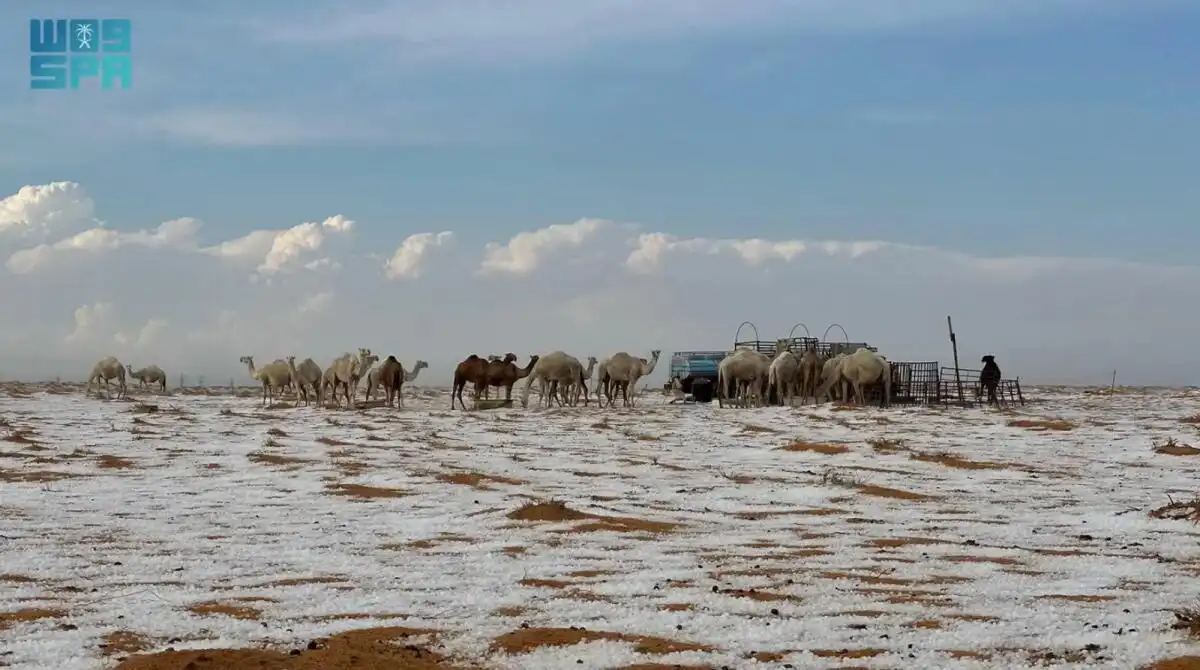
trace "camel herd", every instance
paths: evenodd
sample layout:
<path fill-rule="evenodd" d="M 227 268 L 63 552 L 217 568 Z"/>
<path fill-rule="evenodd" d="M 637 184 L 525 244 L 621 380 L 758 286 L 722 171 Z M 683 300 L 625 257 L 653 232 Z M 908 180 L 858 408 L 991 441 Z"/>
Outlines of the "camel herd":
<path fill-rule="evenodd" d="M 531 355 L 524 369 L 516 366 L 516 354 L 508 353 L 504 357 L 492 356 L 485 359 L 473 354 L 456 365 L 451 397 L 451 409 L 455 407 L 455 401 L 465 409 L 462 393 L 468 383 L 472 384 L 475 398 L 486 398 L 490 388 L 505 388 L 505 401 L 512 401 L 512 387 L 521 379 L 527 379 L 521 398 L 522 405 L 527 407 L 533 384 L 537 382 L 539 390 L 539 404 L 577 405 L 581 398 L 586 406 L 589 401 L 588 383 L 598 367 L 598 379 L 595 391 L 598 403 L 603 406 L 606 399 L 610 407 L 619 392 L 624 406 L 634 406 L 629 394 L 630 387 L 653 372 L 662 350 L 653 350 L 648 359 L 636 357 L 623 351 L 602 360 L 590 356 L 586 367 L 575 357 L 562 351 L 555 351 L 545 355 Z"/>
<path fill-rule="evenodd" d="M 718 363 L 716 394 L 719 406 L 764 406 L 772 393 L 781 404 L 792 405 L 798 394 L 803 405 L 810 396 L 816 404 L 828 398 L 865 405 L 865 389 L 875 384 L 882 387 L 881 406 L 890 402 L 893 380 L 892 364 L 883 356 L 865 347 L 852 352 L 833 350 L 827 359 L 810 346 L 799 357 L 790 351 L 791 340 L 777 340 L 774 358 L 753 349 L 737 349 Z M 511 403 L 513 387 L 522 379 L 527 379 L 520 401 L 526 408 L 535 382 L 538 386 L 539 405 L 572 406 L 589 402 L 588 382 L 599 371 L 595 393 L 598 406 L 612 406 L 619 394 L 625 407 L 633 407 L 629 389 L 654 371 L 662 350 L 653 350 L 648 358 L 639 358 L 622 351 L 601 360 L 588 356 L 586 366 L 577 358 L 562 351 L 530 356 L 525 367 L 518 367 L 516 354 L 481 356 L 472 354 L 455 366 L 450 406 L 466 408 L 462 395 L 468 383 L 473 385 L 474 399 L 487 399 L 491 388 L 504 389 L 504 403 Z M 379 357 L 360 347 L 357 355 L 347 352 L 323 369 L 310 357 L 297 364 L 294 355 L 257 368 L 251 355 L 238 359 L 247 366 L 251 378 L 262 383 L 264 405 L 275 400 L 276 394 L 293 389 L 298 400 L 323 406 L 329 397 L 340 407 L 339 390 L 348 407 L 354 408 L 361 379 L 366 378 L 365 398 L 369 403 L 376 391 L 383 391 L 385 405 L 403 407 L 402 386 L 414 380 L 429 363 L 418 359 L 410 370 L 391 354 L 378 367 Z M 145 387 L 155 386 L 166 391 L 166 373 L 156 364 L 137 370 L 109 355 L 96 363 L 87 381 L 87 391 L 102 381 L 110 398 L 110 380 L 118 380 L 118 397 L 125 396 L 127 375 Z M 981 387 L 987 391 L 989 403 L 1000 404 L 995 394 L 1002 375 L 992 354 L 982 358 Z"/>
<path fill-rule="evenodd" d="M 491 388 L 505 388 L 505 401 L 512 401 L 512 388 L 520 379 L 528 379 L 521 400 L 527 406 L 532 384 L 538 383 L 542 404 L 576 405 L 581 399 L 588 404 L 588 381 L 599 367 L 599 383 L 596 388 L 597 401 L 602 405 L 605 398 L 610 406 L 619 392 L 625 406 L 633 406 L 628 389 L 653 372 L 662 352 L 655 349 L 649 359 L 638 358 L 622 351 L 601 361 L 589 356 L 586 368 L 577 358 L 558 350 L 543 356 L 532 355 L 524 368 L 517 368 L 515 353 L 483 358 L 473 353 L 456 366 L 451 397 L 452 410 L 456 401 L 465 409 L 462 394 L 467 384 L 472 384 L 475 398 L 486 398 Z M 386 405 L 403 407 L 402 388 L 404 383 L 413 381 L 429 363 L 418 359 L 410 371 L 394 356 L 390 355 L 378 366 L 379 358 L 368 349 L 360 348 L 357 355 L 347 352 L 323 369 L 310 357 L 297 364 L 293 355 L 258 368 L 252 356 L 243 356 L 238 360 L 247 366 L 250 377 L 262 384 L 262 403 L 273 402 L 277 394 L 291 388 L 306 405 L 315 400 L 319 407 L 330 397 L 339 406 L 339 390 L 348 407 L 353 408 L 361 381 L 366 378 L 365 396 L 368 403 L 377 390 L 383 390 Z M 111 397 L 110 380 L 118 380 L 118 398 L 126 395 L 126 373 L 145 387 L 154 384 L 166 391 L 166 373 L 155 364 L 137 371 L 109 355 L 96 363 L 87 381 L 87 391 L 103 382 L 106 394 Z"/>
<path fill-rule="evenodd" d="M 891 365 L 884 357 L 866 348 L 859 348 L 854 353 L 839 352 L 825 359 L 811 346 L 798 357 L 790 350 L 791 340 L 781 339 L 776 342 L 774 359 L 756 350 L 738 349 L 718 363 L 717 395 L 719 407 L 730 399 L 737 406 L 764 405 L 772 390 L 782 404 L 791 405 L 798 391 L 802 404 L 811 396 L 815 403 L 832 395 L 846 401 L 851 400 L 850 390 L 859 404 L 865 404 L 864 388 L 873 384 L 883 384 L 882 404 L 887 404 L 891 394 Z"/>
<path fill-rule="evenodd" d="M 720 406 L 762 406 L 773 392 L 780 404 L 791 405 L 798 394 L 802 404 L 811 397 L 815 404 L 829 397 L 865 404 L 865 388 L 877 384 L 882 386 L 881 404 L 887 404 L 891 396 L 892 366 L 883 355 L 862 347 L 851 353 L 843 351 L 824 358 L 811 346 L 798 356 L 790 351 L 790 340 L 777 340 L 774 357 L 749 349 L 737 349 L 718 363 L 716 395 Z M 588 383 L 598 371 L 595 395 L 599 406 L 612 406 L 619 394 L 625 407 L 634 406 L 629 389 L 654 371 L 662 351 L 656 349 L 645 359 L 621 351 L 601 360 L 588 356 L 586 367 L 578 358 L 562 351 L 530 356 L 524 367 L 518 367 L 516 354 L 482 357 L 472 354 L 457 364 L 454 372 L 450 406 L 466 408 L 462 392 L 471 383 L 475 400 L 487 398 L 491 389 L 504 389 L 505 404 L 512 402 L 513 388 L 522 378 L 527 380 L 520 400 L 526 408 L 535 383 L 538 388 L 540 405 L 572 406 L 589 402 Z M 366 380 L 365 396 L 368 403 L 379 390 L 383 392 L 385 405 L 403 407 L 402 386 L 414 380 L 428 364 L 418 359 L 410 371 L 392 354 L 376 366 L 380 359 L 368 349 L 360 348 L 357 354 L 346 352 L 324 369 L 309 357 L 298 363 L 293 355 L 258 368 L 252 356 L 240 357 L 251 378 L 262 383 L 262 401 L 264 405 L 286 390 L 294 390 L 297 400 L 324 406 L 327 397 L 340 407 L 339 395 L 354 409 L 361 381 Z M 154 364 L 137 371 L 110 356 L 95 363 L 86 389 L 102 381 L 108 394 L 110 379 L 118 380 L 120 397 L 126 393 L 126 374 L 144 387 L 155 385 L 166 391 L 166 373 Z M 1000 373 L 991 357 L 985 357 L 985 386 L 994 387 Z"/>

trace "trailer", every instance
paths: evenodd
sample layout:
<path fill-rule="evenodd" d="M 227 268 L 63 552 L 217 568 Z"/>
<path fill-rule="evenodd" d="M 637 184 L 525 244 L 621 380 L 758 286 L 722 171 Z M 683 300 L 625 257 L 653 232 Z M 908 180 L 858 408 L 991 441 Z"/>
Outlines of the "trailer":
<path fill-rule="evenodd" d="M 665 387 L 669 390 L 676 387 L 685 394 L 692 396 L 694 401 L 707 403 L 712 401 L 716 387 L 718 364 L 731 352 L 709 350 L 707 351 L 683 351 L 672 353 L 669 369 L 669 380 Z"/>
<path fill-rule="evenodd" d="M 799 356 L 809 349 L 816 351 L 823 359 L 842 353 L 850 354 L 862 348 L 877 353 L 877 348 L 866 342 L 851 342 L 841 326 L 833 323 L 825 333 L 825 338 L 833 328 L 841 329 L 845 340 L 833 342 L 809 336 L 803 324 L 796 324 L 786 338 L 775 340 L 760 340 L 756 326 L 749 322 L 744 322 L 735 334 L 732 350 L 677 351 L 671 356 L 668 382 L 663 386 L 667 390 L 679 389 L 696 402 L 711 402 L 717 390 L 717 369 L 723 359 L 737 350 L 752 350 L 772 359 L 778 354 L 777 348 L 780 341 L 786 342 L 789 350 Z M 892 389 L 890 404 L 917 404 L 942 402 L 945 395 L 938 362 L 920 362 L 892 361 Z M 882 384 L 866 390 L 865 395 L 868 402 L 881 402 Z M 748 325 L 753 331 L 754 339 L 739 340 L 742 329 Z M 768 390 L 768 404 L 780 404 L 774 388 Z M 796 328 L 805 329 L 806 336 L 794 336 Z"/>

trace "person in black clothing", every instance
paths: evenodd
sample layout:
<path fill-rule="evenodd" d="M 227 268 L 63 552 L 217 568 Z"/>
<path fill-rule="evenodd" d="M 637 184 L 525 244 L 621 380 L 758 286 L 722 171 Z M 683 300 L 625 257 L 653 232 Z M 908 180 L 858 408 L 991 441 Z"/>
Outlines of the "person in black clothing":
<path fill-rule="evenodd" d="M 987 390 L 988 400 L 988 404 L 994 404 L 998 407 L 999 403 L 996 391 L 1002 375 L 1000 368 L 994 359 L 994 355 L 984 355 L 981 360 L 984 365 L 980 374 L 980 381 L 982 386 Z"/>

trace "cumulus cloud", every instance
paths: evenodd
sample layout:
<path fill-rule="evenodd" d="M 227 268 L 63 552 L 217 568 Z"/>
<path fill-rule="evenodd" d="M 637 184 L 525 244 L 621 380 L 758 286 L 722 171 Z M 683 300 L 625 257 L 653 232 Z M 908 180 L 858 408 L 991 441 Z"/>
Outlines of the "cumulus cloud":
<path fill-rule="evenodd" d="M 62 181 L 41 185 L 30 185 L 22 187 L 17 193 L 0 200 L 0 233 L 19 232 L 48 232 L 52 229 L 69 228 L 90 220 L 94 213 L 94 204 L 81 185 L 73 182 Z"/>
<path fill-rule="evenodd" d="M 514 236 L 505 244 L 488 243 L 480 267 L 480 274 L 491 274 L 527 275 L 538 269 L 548 254 L 577 249 L 611 223 L 600 219 L 584 218 L 570 224 L 555 224 L 538 230 L 522 232 Z"/>
<path fill-rule="evenodd" d="M 307 222 L 282 230 L 261 230 L 252 232 L 242 237 L 204 249 L 205 252 L 224 258 L 240 261 L 248 260 L 261 261 L 256 269 L 260 276 L 292 271 L 299 267 L 313 268 L 323 263 L 326 259 L 311 259 L 311 254 L 323 248 L 329 235 L 348 235 L 353 229 L 355 222 L 340 214 L 325 219 L 322 223 Z"/>
<path fill-rule="evenodd" d="M 103 227 L 95 227 L 51 244 L 42 244 L 16 252 L 9 257 L 7 264 L 12 273 L 30 274 L 48 266 L 64 253 L 78 252 L 95 254 L 116 250 L 126 246 L 137 246 L 149 249 L 170 249 L 184 251 L 195 249 L 195 237 L 202 224 L 198 219 L 184 218 L 164 222 L 152 230 L 143 230 L 131 232 L 123 232 Z"/>
<path fill-rule="evenodd" d="M 583 357 L 619 351 L 707 349 L 730 347 L 738 324 L 750 319 L 764 340 L 786 335 L 792 328 L 819 336 L 834 322 L 843 325 L 851 339 L 871 342 L 894 360 L 950 361 L 944 317 L 954 316 L 962 358 L 968 366 L 986 352 L 996 354 L 1005 372 L 1028 381 L 1104 382 L 1116 367 L 1119 381 L 1130 383 L 1190 383 L 1200 374 L 1185 338 L 1164 337 L 1145 347 L 1147 333 L 1192 333 L 1200 324 L 1192 309 L 1200 266 L 1161 266 L 1118 259 L 1029 256 L 994 257 L 893 241 L 817 240 L 769 236 L 699 237 L 599 219 L 558 222 L 521 232 L 471 236 L 447 231 L 410 234 L 388 259 L 368 253 L 386 243 L 392 222 L 367 222 L 361 227 L 342 215 L 287 228 L 247 232 L 228 241 L 201 240 L 201 223 L 187 217 L 142 230 L 115 222 L 81 231 L 71 226 L 95 214 L 88 208 L 47 207 L 34 217 L 22 205 L 4 210 L 57 232 L 51 239 L 19 241 L 0 280 L 8 314 L 21 314 L 0 335 L 9 357 L 5 374 L 24 377 L 82 376 L 101 355 L 113 354 L 138 366 L 154 363 L 191 378 L 245 378 L 237 357 L 251 354 L 264 361 L 291 355 L 325 362 L 360 347 L 431 362 L 428 383 L 448 383 L 454 363 L 468 353 L 538 353 L 562 348 Z M 64 189 L 50 185 L 24 188 L 18 202 L 28 203 Z M 270 280 L 248 282 L 247 269 Z"/>
<path fill-rule="evenodd" d="M 389 261 L 385 265 L 385 275 L 390 279 L 415 279 L 421 276 L 428 255 L 437 249 L 452 242 L 454 234 L 448 230 L 437 233 L 426 232 L 412 235 L 405 239 L 397 249 Z"/>

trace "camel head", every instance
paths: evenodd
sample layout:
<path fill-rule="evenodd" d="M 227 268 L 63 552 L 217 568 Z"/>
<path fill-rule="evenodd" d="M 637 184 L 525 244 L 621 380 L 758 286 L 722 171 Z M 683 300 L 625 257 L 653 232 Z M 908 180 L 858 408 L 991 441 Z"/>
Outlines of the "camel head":
<path fill-rule="evenodd" d="M 427 362 L 423 360 L 417 360 L 414 365 L 412 371 L 414 372 L 421 369 L 428 368 L 429 366 Z"/>
<path fill-rule="evenodd" d="M 497 362 L 501 361 L 501 357 L 493 354 L 494 355 L 489 355 L 487 359 L 489 363 Z"/>
<path fill-rule="evenodd" d="M 515 354 L 510 352 L 505 355 L 502 360 L 505 363 L 515 363 L 518 358 Z M 536 359 L 536 355 L 534 358 Z"/>
<path fill-rule="evenodd" d="M 791 344 L 790 340 L 786 339 L 777 339 L 775 346 L 775 351 L 776 355 L 786 351 L 790 351 Z"/>
<path fill-rule="evenodd" d="M 994 355 L 986 355 L 981 358 L 981 362 L 985 364 L 994 363 Z"/>
<path fill-rule="evenodd" d="M 597 358 L 593 356 L 589 356 L 587 360 L 589 366 L 593 366 L 597 364 L 598 363 L 598 359 Z"/>
<path fill-rule="evenodd" d="M 253 364 L 253 356 L 243 356 L 239 358 L 239 362 L 245 364 Z"/>
<path fill-rule="evenodd" d="M 286 357 L 286 361 L 287 363 L 290 367 L 294 367 L 295 363 L 295 355 Z"/>

